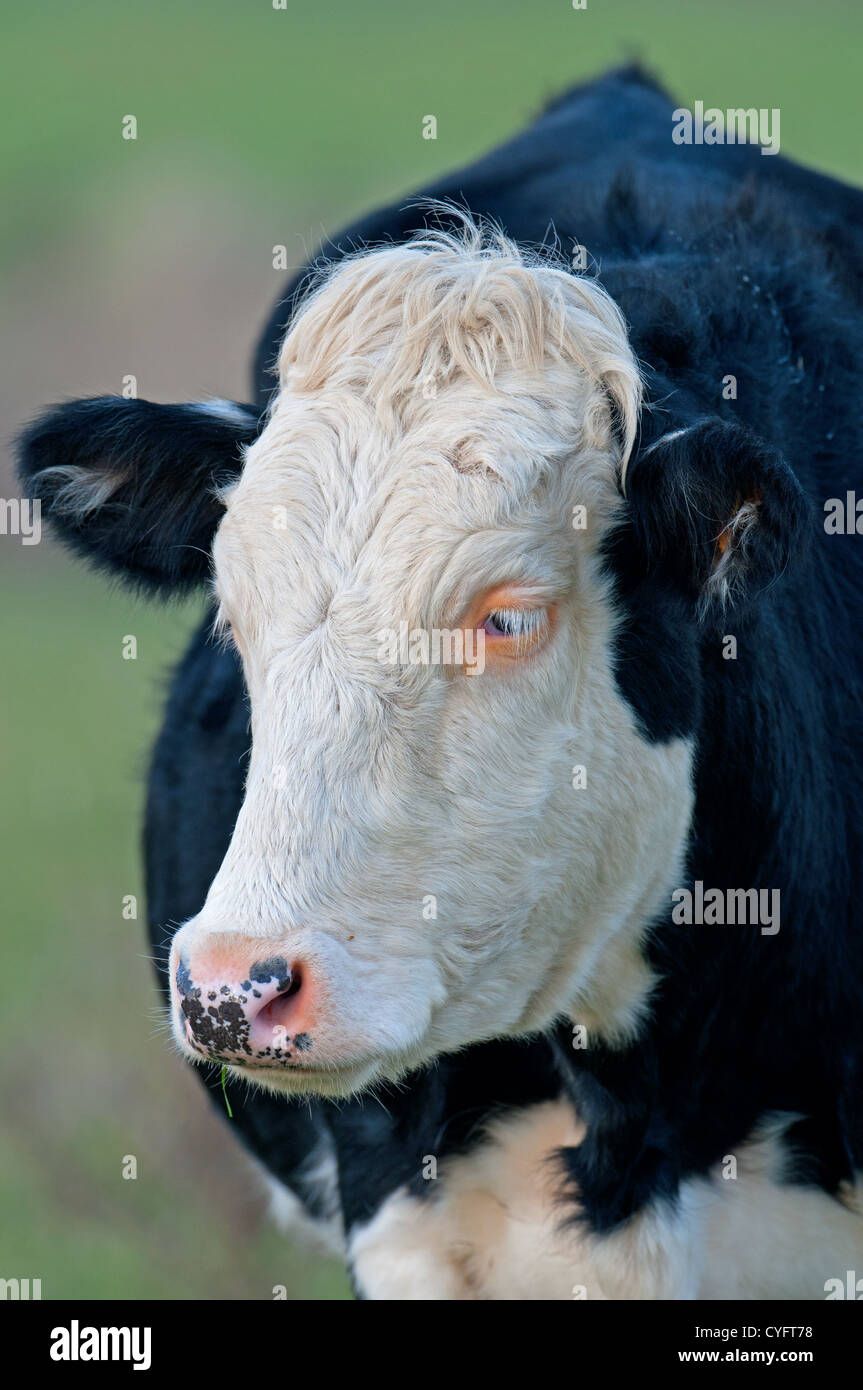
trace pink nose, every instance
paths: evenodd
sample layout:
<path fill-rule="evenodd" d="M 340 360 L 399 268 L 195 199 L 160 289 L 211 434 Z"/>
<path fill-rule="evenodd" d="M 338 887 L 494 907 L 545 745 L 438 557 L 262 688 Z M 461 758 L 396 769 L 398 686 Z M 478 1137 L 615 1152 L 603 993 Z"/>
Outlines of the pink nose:
<path fill-rule="evenodd" d="M 208 951 L 205 947 L 180 957 L 173 974 L 172 989 L 187 1043 L 194 1051 L 210 1059 L 239 1066 L 287 1067 L 313 1048 L 313 1040 L 308 1030 L 311 989 L 307 969 L 296 962 L 289 966 L 285 958 L 279 954 L 264 955 L 266 943 L 238 937 L 237 944 L 226 951 L 224 945 Z"/>

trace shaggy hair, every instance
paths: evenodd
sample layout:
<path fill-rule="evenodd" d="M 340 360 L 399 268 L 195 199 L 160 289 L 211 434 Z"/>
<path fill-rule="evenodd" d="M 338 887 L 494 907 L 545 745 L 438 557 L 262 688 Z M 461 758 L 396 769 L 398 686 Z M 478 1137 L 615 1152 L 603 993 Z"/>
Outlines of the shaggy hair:
<path fill-rule="evenodd" d="M 287 331 L 278 361 L 279 381 L 293 390 L 312 393 L 326 386 L 346 387 L 374 403 L 377 411 L 399 413 L 407 398 L 427 384 L 431 391 L 462 377 L 493 391 L 506 367 L 538 377 L 552 364 L 573 366 L 592 387 L 584 423 L 587 442 L 598 445 L 606 438 L 609 404 L 619 436 L 621 473 L 625 473 L 638 425 L 642 386 L 622 315 L 610 296 L 592 279 L 574 274 L 550 253 L 524 250 L 498 230 L 455 210 L 461 225 L 459 233 L 427 230 L 403 244 L 355 254 L 324 268 Z"/>

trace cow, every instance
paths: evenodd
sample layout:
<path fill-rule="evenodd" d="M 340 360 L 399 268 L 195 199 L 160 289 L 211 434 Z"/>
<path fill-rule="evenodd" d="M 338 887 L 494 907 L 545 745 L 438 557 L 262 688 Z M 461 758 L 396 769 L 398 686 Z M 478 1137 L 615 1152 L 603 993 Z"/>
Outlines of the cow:
<path fill-rule="evenodd" d="M 566 92 L 515 138 L 474 165 L 352 226 L 288 286 L 260 340 L 251 401 L 168 404 L 104 397 L 56 405 L 21 436 L 22 485 L 66 542 L 108 573 L 161 597 L 210 587 L 212 603 L 175 676 L 150 770 L 145 837 L 149 918 L 174 1039 L 221 1107 L 220 1072 L 238 1132 L 270 1186 L 277 1218 L 338 1248 L 365 1300 L 821 1298 L 863 1262 L 861 834 L 863 830 L 863 561 L 855 524 L 825 526 L 825 509 L 854 490 L 860 462 L 860 192 L 756 146 L 677 144 L 671 98 L 644 72 L 628 67 Z"/>

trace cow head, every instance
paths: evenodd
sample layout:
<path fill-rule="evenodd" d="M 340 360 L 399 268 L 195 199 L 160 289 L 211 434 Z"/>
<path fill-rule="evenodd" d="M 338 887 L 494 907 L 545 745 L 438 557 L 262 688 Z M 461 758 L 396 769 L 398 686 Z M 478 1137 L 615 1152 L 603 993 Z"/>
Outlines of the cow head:
<path fill-rule="evenodd" d="M 697 661 L 679 671 L 664 646 L 651 653 L 651 613 L 623 607 L 620 590 L 669 595 L 684 653 L 713 602 L 747 600 L 747 577 L 768 578 L 783 567 L 799 520 L 797 485 L 783 462 L 734 427 L 714 421 L 659 440 L 629 463 L 638 424 L 641 381 L 618 309 L 599 285 L 468 226 L 461 236 L 433 235 L 338 262 L 298 309 L 281 348 L 278 389 L 263 421 L 239 406 L 166 406 L 106 399 L 64 405 L 31 426 L 21 447 L 26 487 L 72 543 L 145 585 L 175 589 L 213 575 L 220 633 L 240 651 L 251 704 L 252 748 L 245 798 L 225 857 L 200 912 L 175 934 L 170 964 L 174 1033 L 185 1054 L 226 1062 L 257 1083 L 293 1093 L 346 1094 L 477 1040 L 540 1030 L 562 1016 L 620 1038 L 636 1026 L 651 989 L 641 938 L 679 878 L 691 815 L 692 720 L 661 732 L 645 726 L 620 677 L 622 629 L 659 688 L 688 680 L 697 706 Z M 612 563 L 625 536 L 626 564 Z"/>

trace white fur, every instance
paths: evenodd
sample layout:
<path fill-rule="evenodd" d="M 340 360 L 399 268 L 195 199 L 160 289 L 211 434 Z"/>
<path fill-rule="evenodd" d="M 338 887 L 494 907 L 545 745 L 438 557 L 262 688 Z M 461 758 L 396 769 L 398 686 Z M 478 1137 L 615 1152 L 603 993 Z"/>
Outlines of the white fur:
<path fill-rule="evenodd" d="M 127 479 L 126 470 L 87 468 L 75 465 L 56 465 L 39 471 L 38 477 L 41 488 L 49 478 L 53 484 L 60 483 L 52 504 L 57 512 L 79 518 L 84 518 L 104 505 Z"/>
<path fill-rule="evenodd" d="M 723 542 L 722 551 L 710 574 L 704 595 L 701 601 L 702 607 L 711 602 L 716 602 L 723 607 L 729 603 L 734 591 L 736 574 L 738 584 L 746 566 L 747 550 L 759 527 L 759 502 L 755 499 L 749 499 L 741 502 L 717 539 Z"/>
<path fill-rule="evenodd" d="M 216 397 L 193 403 L 190 408 L 201 413 L 232 424 L 247 426 L 256 418 L 253 412 L 244 407 L 230 400 Z"/>

